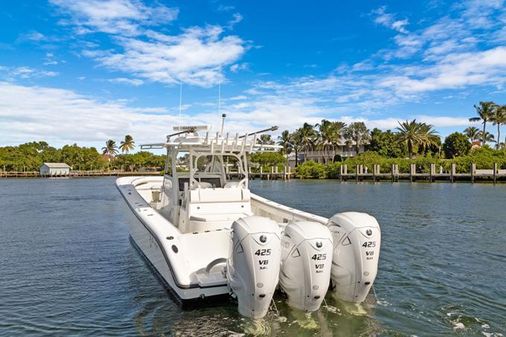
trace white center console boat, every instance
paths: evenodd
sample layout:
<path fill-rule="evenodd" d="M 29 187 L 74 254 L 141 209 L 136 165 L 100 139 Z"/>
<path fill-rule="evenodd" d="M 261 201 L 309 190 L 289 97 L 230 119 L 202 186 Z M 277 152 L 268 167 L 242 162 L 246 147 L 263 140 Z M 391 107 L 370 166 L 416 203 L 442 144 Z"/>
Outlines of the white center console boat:
<path fill-rule="evenodd" d="M 327 292 L 331 291 L 340 300 L 356 303 L 363 302 L 371 288 L 377 273 L 381 235 L 378 222 L 368 214 L 353 212 L 338 213 L 329 219 L 285 206 L 251 193 L 248 186 L 248 152 L 276 150 L 276 146 L 260 145 L 257 140 L 257 135 L 270 129 L 250 134 L 232 136 L 217 134 L 212 135 L 203 127 L 180 127 L 175 134 L 168 136 L 166 143 L 146 145 L 142 148 L 164 148 L 167 152 L 165 175 L 157 177 L 123 177 L 116 180 L 117 187 L 138 220 L 130 225 L 130 235 L 134 243 L 163 281 L 182 301 L 207 298 L 228 294 L 237 299 L 239 312 L 246 317 L 261 318 L 267 313 L 275 290 L 286 292 L 288 305 L 306 311 L 318 310 Z"/>

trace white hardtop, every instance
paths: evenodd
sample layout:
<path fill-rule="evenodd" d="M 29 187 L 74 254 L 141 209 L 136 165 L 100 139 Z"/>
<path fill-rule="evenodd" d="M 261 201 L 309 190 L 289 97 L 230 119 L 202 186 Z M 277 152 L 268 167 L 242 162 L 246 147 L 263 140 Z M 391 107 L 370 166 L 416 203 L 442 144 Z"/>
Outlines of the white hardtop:
<path fill-rule="evenodd" d="M 168 135 L 165 143 L 141 145 L 142 149 L 164 148 L 167 152 L 167 157 L 160 201 L 154 206 L 172 223 L 183 232 L 198 232 L 223 228 L 230 228 L 234 220 L 251 214 L 250 194 L 248 186 L 248 153 L 262 151 L 272 151 L 280 148 L 279 146 L 260 144 L 257 139 L 258 134 L 277 129 L 273 127 L 243 135 L 217 132 L 211 134 L 206 126 L 185 126 L 174 128 L 175 133 Z"/>
<path fill-rule="evenodd" d="M 164 143 L 146 144 L 141 146 L 142 149 L 147 149 L 176 148 L 180 151 L 192 149 L 199 152 L 208 152 L 218 154 L 226 152 L 233 153 L 244 153 L 260 151 L 279 150 L 280 146 L 274 145 L 262 144 L 258 142 L 258 134 L 269 131 L 277 130 L 276 126 L 255 132 L 241 134 L 237 133 L 233 134 L 229 133 L 223 134 L 219 132 L 211 133 L 206 126 L 187 126 L 185 127 L 173 127 L 177 132 L 167 136 L 167 141 Z"/>

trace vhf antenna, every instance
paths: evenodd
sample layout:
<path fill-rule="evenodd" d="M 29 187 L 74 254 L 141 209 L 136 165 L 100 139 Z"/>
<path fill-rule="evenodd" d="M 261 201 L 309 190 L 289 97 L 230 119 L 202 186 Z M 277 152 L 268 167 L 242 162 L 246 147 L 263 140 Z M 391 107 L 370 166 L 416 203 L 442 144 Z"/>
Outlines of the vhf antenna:
<path fill-rule="evenodd" d="M 179 101 L 179 125 L 181 128 L 182 122 L 182 80 L 180 83 Z"/>
<path fill-rule="evenodd" d="M 218 102 L 218 112 L 221 113 L 221 82 L 220 80 L 218 88 L 219 93 Z M 224 124 L 226 116 L 226 114 L 221 114 L 222 119 L 221 130 L 220 135 L 223 136 L 224 132 Z"/>

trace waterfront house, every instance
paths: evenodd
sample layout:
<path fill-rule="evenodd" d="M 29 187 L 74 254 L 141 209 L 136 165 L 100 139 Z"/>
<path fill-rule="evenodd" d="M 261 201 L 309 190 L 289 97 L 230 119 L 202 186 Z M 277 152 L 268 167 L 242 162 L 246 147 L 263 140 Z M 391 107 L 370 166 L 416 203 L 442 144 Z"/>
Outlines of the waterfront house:
<path fill-rule="evenodd" d="M 355 142 L 351 141 L 347 141 L 343 138 L 336 144 L 332 145 L 328 145 L 325 149 L 318 147 L 304 151 L 299 151 L 297 155 L 297 163 L 301 164 L 306 161 L 311 160 L 320 163 L 326 163 L 334 161 L 340 161 L 345 158 L 354 156 L 365 151 L 365 146 L 368 142 L 359 146 L 359 152 L 357 153 Z M 291 168 L 295 167 L 295 154 L 293 151 L 287 156 L 288 163 Z"/>
<path fill-rule="evenodd" d="M 70 166 L 65 163 L 44 163 L 40 168 L 40 175 L 43 176 L 68 176 L 70 173 Z"/>

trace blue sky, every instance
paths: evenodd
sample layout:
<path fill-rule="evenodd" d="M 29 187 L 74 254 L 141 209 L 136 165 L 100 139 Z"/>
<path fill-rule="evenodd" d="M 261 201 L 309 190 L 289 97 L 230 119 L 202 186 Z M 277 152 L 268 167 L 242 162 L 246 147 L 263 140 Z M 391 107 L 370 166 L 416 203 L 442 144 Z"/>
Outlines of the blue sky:
<path fill-rule="evenodd" d="M 0 145 L 11 145 L 33 140 L 46 140 L 57 146 L 73 142 L 100 147 L 108 137 L 120 141 L 125 134 L 132 134 L 137 143 L 161 141 L 177 124 L 211 124 L 215 129 L 219 127 L 218 86 L 221 82 L 221 110 L 228 114 L 227 125 L 230 131 L 243 132 L 272 125 L 292 130 L 304 122 L 317 123 L 323 118 L 348 122 L 365 121 L 369 128 L 395 129 L 398 120 L 415 119 L 433 124 L 442 136 L 471 125 L 467 119 L 475 114 L 473 105 L 484 99 L 506 104 L 506 10 L 502 0 L 438 1 L 276 1 L 246 1 L 238 3 L 217 1 L 50 0 L 5 2 L 0 10 Z M 178 115 L 180 82 L 183 87 L 182 115 Z"/>

